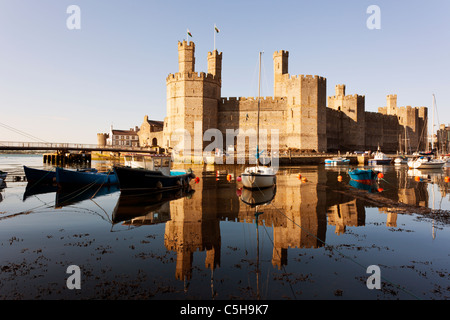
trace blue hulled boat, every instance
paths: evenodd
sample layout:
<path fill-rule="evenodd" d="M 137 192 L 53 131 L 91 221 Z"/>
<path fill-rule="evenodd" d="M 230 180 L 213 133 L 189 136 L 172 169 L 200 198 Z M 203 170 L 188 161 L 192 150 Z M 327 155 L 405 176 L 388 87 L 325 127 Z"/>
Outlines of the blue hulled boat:
<path fill-rule="evenodd" d="M 195 178 L 195 175 L 189 170 L 171 170 L 169 174 L 164 173 L 158 170 L 149 170 L 137 168 L 121 167 L 114 167 L 114 171 L 119 182 L 120 191 L 134 191 L 138 190 L 143 191 L 160 191 L 176 189 L 181 189 L 188 186 L 191 179 Z"/>
<path fill-rule="evenodd" d="M 85 170 L 69 170 L 57 167 L 56 170 L 56 183 L 61 186 L 72 186 L 95 185 L 114 185 L 118 183 L 117 175 L 112 171 L 104 172 L 99 172 L 95 169 Z"/>
<path fill-rule="evenodd" d="M 369 182 L 375 180 L 377 175 L 376 174 L 374 170 L 370 169 L 353 169 L 348 171 L 348 173 L 351 179 L 356 181 L 363 182 Z"/>
<path fill-rule="evenodd" d="M 49 170 L 37 169 L 25 166 L 23 166 L 25 174 L 27 181 L 32 183 L 47 184 L 51 184 L 55 182 L 56 182 L 56 172 L 54 171 Z"/>

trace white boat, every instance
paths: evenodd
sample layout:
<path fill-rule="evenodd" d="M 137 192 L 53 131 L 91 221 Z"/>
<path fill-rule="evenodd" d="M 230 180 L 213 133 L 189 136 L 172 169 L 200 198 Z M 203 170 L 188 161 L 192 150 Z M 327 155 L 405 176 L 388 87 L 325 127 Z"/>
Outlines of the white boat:
<path fill-rule="evenodd" d="M 270 187 L 276 184 L 276 175 L 272 167 L 263 166 L 259 166 L 259 132 L 260 98 L 260 93 L 261 71 L 261 57 L 262 51 L 259 54 L 259 71 L 258 94 L 258 107 L 257 130 L 256 159 L 256 166 L 251 167 L 247 167 L 241 175 L 242 183 L 245 188 L 254 189 L 260 189 Z"/>
<path fill-rule="evenodd" d="M 247 167 L 241 175 L 242 182 L 245 187 L 250 189 L 267 188 L 272 186 L 276 184 L 276 175 L 271 167 L 261 166 L 256 166 L 252 167 Z"/>
<path fill-rule="evenodd" d="M 124 165 L 133 168 L 137 168 L 155 171 L 162 171 L 164 174 L 169 175 L 171 170 L 172 164 L 172 160 L 170 155 L 164 154 L 154 154 L 132 153 L 124 154 Z"/>
<path fill-rule="evenodd" d="M 388 157 L 382 152 L 378 149 L 375 153 L 373 158 L 368 160 L 368 164 L 371 165 L 382 165 L 389 164 L 392 162 L 392 158 Z"/>
<path fill-rule="evenodd" d="M 350 160 L 342 157 L 335 157 L 331 158 L 325 159 L 325 164 L 328 165 L 342 165 L 349 164 L 350 162 Z"/>
<path fill-rule="evenodd" d="M 405 157 L 401 156 L 394 158 L 394 165 L 399 165 L 406 164 L 408 163 L 408 159 Z"/>
<path fill-rule="evenodd" d="M 418 158 L 413 160 L 408 161 L 408 167 L 412 169 L 441 169 L 446 163 L 445 161 L 438 159 L 434 159 L 430 157 L 422 156 Z"/>

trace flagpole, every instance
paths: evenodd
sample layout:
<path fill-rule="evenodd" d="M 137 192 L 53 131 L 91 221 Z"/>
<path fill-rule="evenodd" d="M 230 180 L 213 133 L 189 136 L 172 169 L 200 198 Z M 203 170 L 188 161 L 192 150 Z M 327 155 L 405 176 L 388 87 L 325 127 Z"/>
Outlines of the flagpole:
<path fill-rule="evenodd" d="M 216 25 L 214 25 L 213 34 L 214 32 L 214 52 L 216 49 Z"/>

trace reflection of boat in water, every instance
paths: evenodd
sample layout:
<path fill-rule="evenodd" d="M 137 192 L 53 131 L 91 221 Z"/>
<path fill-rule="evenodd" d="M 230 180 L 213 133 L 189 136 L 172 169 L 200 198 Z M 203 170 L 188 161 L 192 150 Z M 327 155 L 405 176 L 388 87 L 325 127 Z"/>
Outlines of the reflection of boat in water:
<path fill-rule="evenodd" d="M 244 203 L 248 205 L 253 208 L 254 207 L 265 204 L 269 204 L 272 201 L 276 194 L 276 187 L 275 185 L 271 187 L 258 190 L 253 190 L 245 188 L 244 187 L 241 191 L 240 200 Z"/>
<path fill-rule="evenodd" d="M 110 194 L 119 190 L 117 185 L 113 185 L 109 186 L 100 186 L 102 187 L 94 186 L 80 189 L 78 188 L 67 187 L 59 188 L 56 193 L 55 208 L 60 208 L 66 206 L 72 205 L 79 202 L 91 199 Z"/>
<path fill-rule="evenodd" d="M 23 201 L 24 201 L 28 198 L 35 195 L 45 194 L 49 193 L 56 192 L 58 188 L 56 184 L 38 183 L 28 182 L 26 186 L 25 191 L 23 197 Z"/>
<path fill-rule="evenodd" d="M 375 180 L 373 180 L 370 182 L 359 182 L 354 180 L 350 180 L 349 183 L 349 185 L 357 189 L 364 190 L 369 192 L 372 193 L 378 192 L 377 183 L 376 185 Z"/>
<path fill-rule="evenodd" d="M 189 190 L 179 189 L 160 192 L 148 193 L 135 193 L 121 194 L 113 211 L 112 216 L 113 223 L 118 223 L 123 221 L 127 221 L 127 224 L 152 224 L 164 222 L 170 220 L 170 201 L 171 201 L 185 197 L 191 197 L 195 190 Z"/>

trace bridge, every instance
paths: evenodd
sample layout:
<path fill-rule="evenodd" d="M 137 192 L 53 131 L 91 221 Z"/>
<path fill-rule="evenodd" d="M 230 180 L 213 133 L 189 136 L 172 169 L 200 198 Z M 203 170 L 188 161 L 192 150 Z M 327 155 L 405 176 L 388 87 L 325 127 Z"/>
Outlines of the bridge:
<path fill-rule="evenodd" d="M 33 142 L 22 142 L 0 141 L 0 150 L 11 151 L 17 150 L 20 151 L 76 151 L 89 152 L 96 151 L 119 152 L 129 152 L 152 153 L 156 153 L 158 152 L 154 149 L 140 147 L 124 146 L 116 145 L 118 146 L 106 145 L 88 144 L 66 143 Z"/>

